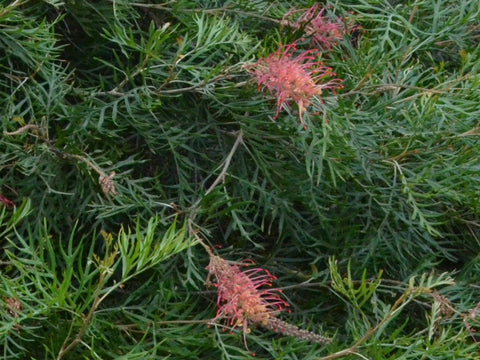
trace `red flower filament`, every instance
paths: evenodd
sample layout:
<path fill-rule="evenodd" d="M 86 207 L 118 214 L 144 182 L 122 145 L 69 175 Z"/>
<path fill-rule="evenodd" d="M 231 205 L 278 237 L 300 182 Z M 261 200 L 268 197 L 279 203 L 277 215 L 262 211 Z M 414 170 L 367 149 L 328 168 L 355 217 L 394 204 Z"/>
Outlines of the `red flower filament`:
<path fill-rule="evenodd" d="M 282 25 L 290 27 L 297 30 L 302 29 L 306 37 L 311 39 L 312 45 L 324 50 L 329 50 L 348 34 L 357 27 L 349 25 L 344 18 L 340 17 L 335 18 L 325 15 L 325 8 L 321 8 L 319 4 L 315 4 L 310 8 L 306 10 L 299 10 L 293 9 L 286 13 L 282 21 Z M 301 11 L 305 12 L 295 21 L 288 20 L 289 17 Z"/>
<path fill-rule="evenodd" d="M 210 262 L 206 269 L 209 271 L 209 276 L 213 275 L 217 281 L 213 284 L 218 288 L 218 308 L 216 319 L 220 319 L 224 318 L 228 319 L 228 325 L 235 327 L 243 327 L 245 333 L 250 332 L 249 325 L 266 325 L 270 317 L 287 307 L 289 304 L 279 297 L 279 291 L 268 289 L 260 289 L 265 286 L 272 286 L 272 281 L 277 279 L 267 271 L 263 269 L 257 268 L 241 271 L 239 265 L 231 265 L 225 260 L 218 256 L 212 254 L 210 257 Z M 247 262 L 240 265 L 248 266 Z"/>
<path fill-rule="evenodd" d="M 326 79 L 336 76 L 330 67 L 325 66 L 318 59 L 319 51 L 315 49 L 303 52 L 295 56 L 296 49 L 296 44 L 289 44 L 291 45 L 280 46 L 276 52 L 266 58 L 262 58 L 249 70 L 253 75 L 257 77 L 259 90 L 263 87 L 269 90 L 269 92 L 277 98 L 277 112 L 274 118 L 276 119 L 283 108 L 293 101 L 298 105 L 300 121 L 306 127 L 303 118 L 304 113 L 310 105 L 311 101 L 314 96 L 321 96 L 325 90 L 330 89 L 335 95 L 335 91 L 343 87 L 341 79 L 334 78 L 326 81 Z"/>
<path fill-rule="evenodd" d="M 13 202 L 4 196 L 0 194 L 0 203 L 6 204 L 4 205 L 8 208 L 11 208 L 15 206 L 14 202 Z"/>
<path fill-rule="evenodd" d="M 233 328 L 238 327 L 243 327 L 244 340 L 246 345 L 245 335 L 251 331 L 249 326 L 261 326 L 277 333 L 316 343 L 325 344 L 331 342 L 330 338 L 299 328 L 275 317 L 277 313 L 290 305 L 280 297 L 280 290 L 263 289 L 264 285 L 271 287 L 276 277 L 272 275 L 266 270 L 258 268 L 241 271 L 240 265 L 249 267 L 250 263 L 244 262 L 237 265 L 232 265 L 221 257 L 214 255 L 209 250 L 210 262 L 207 268 L 208 272 L 207 284 L 211 283 L 208 278 L 213 275 L 216 281 L 214 285 L 218 290 L 218 309 L 215 319 L 227 319 L 227 324 Z"/>

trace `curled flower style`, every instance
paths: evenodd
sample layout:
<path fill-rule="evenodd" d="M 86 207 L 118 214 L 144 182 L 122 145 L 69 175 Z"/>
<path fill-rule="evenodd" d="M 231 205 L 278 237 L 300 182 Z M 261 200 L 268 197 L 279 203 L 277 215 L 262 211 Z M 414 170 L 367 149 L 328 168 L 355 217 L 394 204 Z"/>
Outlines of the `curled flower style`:
<path fill-rule="evenodd" d="M 331 90 L 334 94 L 337 89 L 343 88 L 341 79 L 334 78 L 336 75 L 330 67 L 324 65 L 319 59 L 319 51 L 315 49 L 309 50 L 295 55 L 297 48 L 295 43 L 279 47 L 276 52 L 265 58 L 259 59 L 257 63 L 246 70 L 257 78 L 259 90 L 263 87 L 269 90 L 269 92 L 277 97 L 277 112 L 274 118 L 277 118 L 281 110 L 292 101 L 298 105 L 300 121 L 306 127 L 303 119 L 303 115 L 314 96 L 321 96 L 326 89 Z"/>
<path fill-rule="evenodd" d="M 348 24 L 348 20 L 341 17 L 334 18 L 325 14 L 326 9 L 321 7 L 319 4 L 315 4 L 310 8 L 306 10 L 293 9 L 286 13 L 282 21 L 282 25 L 290 27 L 297 30 L 303 29 L 304 36 L 310 39 L 313 45 L 323 50 L 329 50 L 348 34 L 359 27 Z M 296 21 L 289 20 L 294 14 L 299 12 L 303 12 Z"/>
<path fill-rule="evenodd" d="M 214 276 L 215 280 L 213 284 L 218 290 L 218 311 L 215 319 L 227 319 L 228 325 L 234 328 L 239 327 L 243 328 L 244 335 L 251 331 L 250 326 L 260 326 L 283 335 L 292 336 L 302 340 L 324 344 L 330 342 L 332 339 L 301 329 L 296 326 L 276 318 L 276 314 L 288 307 L 288 303 L 280 297 L 280 290 L 264 289 L 265 286 L 270 287 L 276 278 L 265 269 L 253 268 L 242 271 L 239 266 L 250 266 L 251 262 L 243 262 L 239 264 L 231 264 L 224 259 L 210 252 L 210 261 L 207 267 L 208 273 L 207 284 L 210 284 L 210 277 Z"/>
<path fill-rule="evenodd" d="M 8 208 L 11 208 L 15 206 L 15 204 L 10 200 L 1 194 L 0 195 L 0 203 L 6 204 L 4 205 Z"/>
<path fill-rule="evenodd" d="M 217 281 L 213 284 L 218 288 L 218 309 L 216 318 L 220 319 L 224 318 L 228 319 L 228 324 L 233 327 L 243 327 L 245 333 L 250 332 L 249 325 L 266 325 L 270 317 L 287 307 L 288 303 L 281 298 L 278 290 L 262 289 L 265 286 L 272 287 L 272 281 L 277 279 L 266 270 L 258 268 L 249 269 L 242 272 L 239 265 L 232 265 L 222 258 L 212 254 L 210 257 L 210 262 L 206 269 L 209 271 L 209 277 L 213 275 Z M 246 266 L 251 265 L 245 262 L 240 264 Z"/>

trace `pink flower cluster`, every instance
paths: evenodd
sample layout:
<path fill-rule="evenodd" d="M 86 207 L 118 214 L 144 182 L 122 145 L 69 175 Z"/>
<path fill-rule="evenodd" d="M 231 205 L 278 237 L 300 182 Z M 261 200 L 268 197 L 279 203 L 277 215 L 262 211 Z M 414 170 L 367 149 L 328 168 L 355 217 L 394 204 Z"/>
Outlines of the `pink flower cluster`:
<path fill-rule="evenodd" d="M 292 101 L 298 105 L 299 115 L 301 123 L 306 127 L 303 119 L 303 115 L 311 103 L 312 97 L 322 95 L 325 90 L 331 90 L 334 94 L 337 89 L 343 88 L 341 79 L 334 78 L 336 75 L 329 66 L 324 66 L 319 59 L 319 51 L 315 49 L 306 51 L 296 54 L 297 50 L 297 46 L 295 43 L 279 47 L 276 52 L 265 58 L 259 59 L 257 63 L 249 68 L 248 71 L 257 78 L 259 90 L 263 87 L 269 90 L 272 95 L 276 96 L 277 100 L 277 112 L 274 118 L 277 118 L 281 110 Z"/>
<path fill-rule="evenodd" d="M 16 205 L 13 202 L 1 194 L 0 195 L 0 203 L 6 204 L 4 205 L 8 208 L 14 207 Z"/>
<path fill-rule="evenodd" d="M 238 265 L 232 265 L 222 258 L 216 255 L 210 254 L 210 262 L 206 269 L 209 271 L 209 277 L 213 275 L 217 281 L 213 284 L 218 288 L 218 309 L 216 318 L 220 319 L 224 318 L 228 319 L 228 324 L 233 327 L 243 327 L 245 333 L 250 332 L 249 325 L 255 325 L 265 326 L 268 322 L 270 317 L 287 307 L 288 303 L 281 299 L 278 291 L 267 289 L 260 289 L 264 286 L 272 286 L 272 281 L 277 279 L 266 270 L 258 268 L 241 271 Z M 240 265 L 247 266 L 251 264 L 244 262 Z"/>
<path fill-rule="evenodd" d="M 359 27 L 347 24 L 347 19 L 340 17 L 334 18 L 325 14 L 326 9 L 321 7 L 319 4 L 315 4 L 310 8 L 306 10 L 301 10 L 293 9 L 286 13 L 282 21 L 282 25 L 290 27 L 296 30 L 303 30 L 305 37 L 309 38 L 314 46 L 325 50 L 329 50 L 348 34 Z M 304 12 L 295 21 L 289 20 L 294 14 L 300 12 Z"/>
<path fill-rule="evenodd" d="M 244 336 L 250 332 L 249 326 L 260 326 L 281 334 L 316 343 L 325 344 L 331 342 L 330 338 L 301 329 L 275 317 L 275 315 L 290 305 L 280 297 L 280 290 L 263 289 L 264 286 L 272 287 L 272 282 L 277 278 L 264 269 L 255 268 L 244 271 L 240 270 L 240 266 L 249 266 L 251 262 L 245 262 L 238 264 L 232 264 L 209 251 L 210 261 L 206 269 L 208 270 L 207 285 L 210 284 L 210 276 L 215 278 L 214 286 L 218 288 L 217 312 L 216 319 L 227 319 L 229 327 L 243 327 Z"/>

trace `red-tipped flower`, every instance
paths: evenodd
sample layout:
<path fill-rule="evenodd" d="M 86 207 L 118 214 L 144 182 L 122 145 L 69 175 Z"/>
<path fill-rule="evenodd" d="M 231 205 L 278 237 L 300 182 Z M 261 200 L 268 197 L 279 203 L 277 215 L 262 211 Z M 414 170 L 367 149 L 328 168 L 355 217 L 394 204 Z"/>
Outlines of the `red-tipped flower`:
<path fill-rule="evenodd" d="M 0 203 L 6 204 L 4 205 L 8 208 L 14 207 L 16 205 L 13 202 L 4 196 L 0 194 Z"/>
<path fill-rule="evenodd" d="M 281 110 L 292 101 L 298 105 L 300 121 L 306 127 L 303 118 L 303 114 L 310 105 L 313 97 L 322 95 L 323 91 L 329 89 L 335 93 L 335 90 L 343 87 L 342 80 L 335 78 L 328 80 L 336 75 L 330 67 L 324 66 L 322 62 L 318 60 L 319 52 L 315 49 L 311 50 L 295 55 L 297 49 L 295 43 L 288 45 L 282 46 L 274 53 L 266 58 L 262 58 L 253 66 L 248 71 L 257 78 L 259 90 L 263 87 L 267 89 L 277 97 L 277 113 L 274 118 L 277 118 Z"/>
<path fill-rule="evenodd" d="M 233 327 L 242 327 L 247 334 L 250 330 L 248 326 L 255 325 L 265 326 L 271 317 L 289 305 L 279 295 L 279 291 L 268 289 L 263 289 L 264 286 L 272 286 L 272 281 L 277 279 L 266 270 L 258 268 L 241 271 L 239 265 L 232 265 L 222 258 L 211 253 L 210 262 L 206 269 L 209 271 L 209 277 L 213 275 L 217 281 L 213 284 L 218 288 L 218 309 L 216 318 L 220 319 L 224 318 L 228 319 L 228 324 Z M 240 265 L 247 266 L 251 264 L 245 262 Z"/>
<path fill-rule="evenodd" d="M 281 298 L 278 290 L 264 289 L 264 285 L 271 287 L 276 277 L 264 269 L 257 268 L 241 271 L 240 266 L 248 266 L 252 263 L 243 262 L 238 265 L 233 265 L 209 251 L 210 257 L 210 263 L 206 268 L 208 272 L 207 284 L 210 283 L 210 276 L 214 276 L 216 281 L 214 285 L 218 288 L 218 311 L 215 319 L 227 319 L 229 327 L 243 327 L 244 335 L 250 332 L 249 326 L 261 326 L 281 334 L 295 337 L 302 340 L 324 344 L 329 343 L 331 339 L 299 328 L 275 317 L 277 313 L 288 307 L 288 303 Z"/>
<path fill-rule="evenodd" d="M 297 30 L 302 29 L 305 37 L 311 39 L 313 46 L 318 47 L 323 50 L 329 50 L 341 40 L 349 33 L 357 27 L 349 25 L 343 17 L 332 17 L 325 14 L 325 8 L 322 8 L 319 4 L 315 4 L 310 8 L 306 10 L 301 10 L 293 9 L 286 13 L 282 21 L 282 25 L 290 27 Z M 301 11 L 305 11 L 295 21 L 289 20 L 293 15 Z"/>

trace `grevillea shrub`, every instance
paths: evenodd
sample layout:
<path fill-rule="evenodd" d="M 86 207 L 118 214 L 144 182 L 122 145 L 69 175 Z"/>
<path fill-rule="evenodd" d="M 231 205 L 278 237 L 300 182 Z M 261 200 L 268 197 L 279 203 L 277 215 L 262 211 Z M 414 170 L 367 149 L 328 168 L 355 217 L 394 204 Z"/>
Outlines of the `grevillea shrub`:
<path fill-rule="evenodd" d="M 235 0 L 116 1 L 76 0 L 5 0 L 0 3 L 0 356 L 4 359 L 59 360 L 95 359 L 212 360 L 275 359 L 329 360 L 333 359 L 446 360 L 479 358 L 480 240 L 479 122 L 480 116 L 480 0 L 324 0 Z"/>

